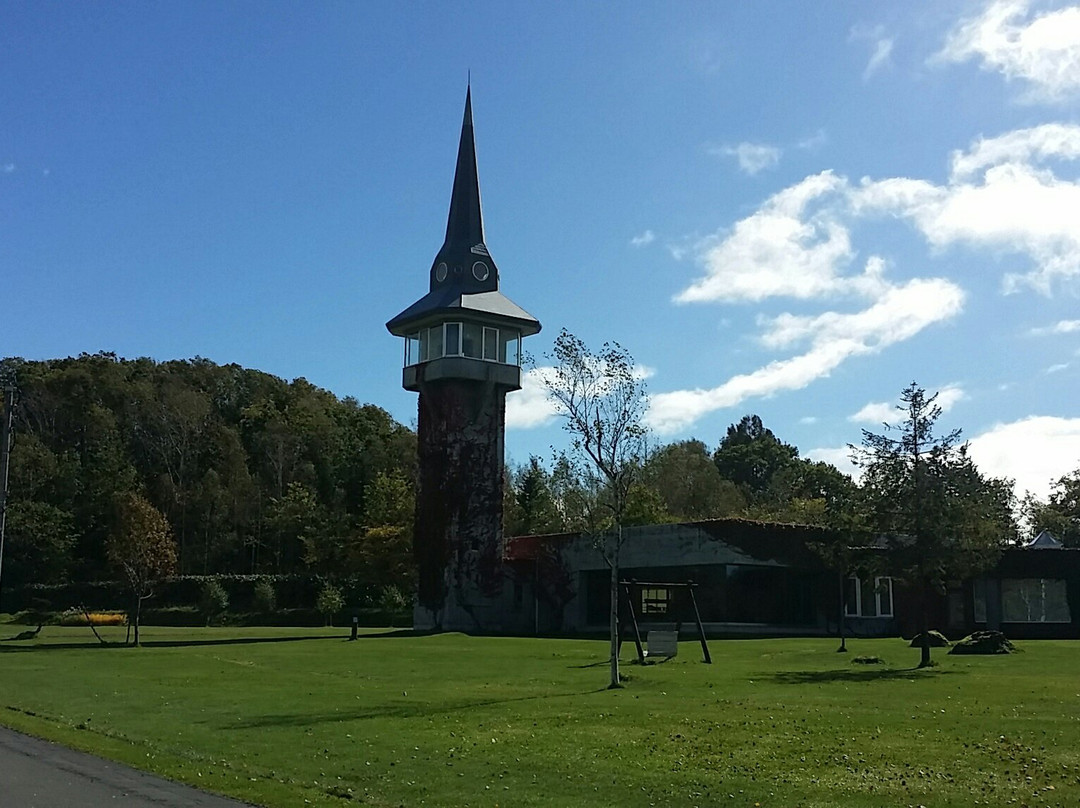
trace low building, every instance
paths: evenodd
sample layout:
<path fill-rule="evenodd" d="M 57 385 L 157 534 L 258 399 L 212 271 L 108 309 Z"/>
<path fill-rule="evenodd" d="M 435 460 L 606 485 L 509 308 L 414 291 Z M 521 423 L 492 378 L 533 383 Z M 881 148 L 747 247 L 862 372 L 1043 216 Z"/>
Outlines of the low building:
<path fill-rule="evenodd" d="M 812 548 L 813 543 L 835 541 L 837 536 L 822 528 L 734 519 L 625 528 L 620 554 L 620 608 L 624 629 L 636 618 L 642 630 L 683 626 L 694 628 L 695 608 L 709 636 L 836 635 L 843 601 L 848 636 L 911 636 L 918 625 L 919 604 L 915 593 L 884 575 L 862 580 L 827 568 Z M 955 638 L 985 627 L 1003 630 L 1010 637 L 1080 637 L 1080 551 L 1045 541 L 1004 551 L 996 566 L 977 579 L 954 583 L 930 607 L 931 624 Z M 601 634 L 607 631 L 610 597 L 610 569 L 594 539 L 577 533 L 509 538 L 505 548 L 505 584 L 501 598 L 502 630 L 514 634 Z M 864 552 L 882 552 L 881 547 L 867 547 Z"/>

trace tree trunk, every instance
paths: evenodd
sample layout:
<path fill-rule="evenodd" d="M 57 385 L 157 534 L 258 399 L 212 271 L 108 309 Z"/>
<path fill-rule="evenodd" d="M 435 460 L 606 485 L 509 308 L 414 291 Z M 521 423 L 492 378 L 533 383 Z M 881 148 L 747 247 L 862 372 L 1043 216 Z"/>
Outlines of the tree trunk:
<path fill-rule="evenodd" d="M 845 632 L 846 612 L 846 577 L 842 572 L 839 579 L 840 586 L 838 630 L 840 645 L 836 652 L 847 652 Z"/>
<path fill-rule="evenodd" d="M 134 646 L 138 647 L 140 644 L 140 627 L 141 609 L 143 598 L 137 595 L 136 598 L 136 605 L 134 623 Z"/>
<path fill-rule="evenodd" d="M 618 617 L 618 588 L 619 570 L 617 560 L 610 565 L 611 576 L 610 581 L 610 623 L 609 627 L 610 639 L 610 678 L 609 689 L 621 687 L 619 668 Z"/>
<path fill-rule="evenodd" d="M 932 666 L 930 646 L 928 606 L 928 585 L 924 584 L 921 589 L 920 629 L 921 635 L 921 655 L 919 668 Z"/>

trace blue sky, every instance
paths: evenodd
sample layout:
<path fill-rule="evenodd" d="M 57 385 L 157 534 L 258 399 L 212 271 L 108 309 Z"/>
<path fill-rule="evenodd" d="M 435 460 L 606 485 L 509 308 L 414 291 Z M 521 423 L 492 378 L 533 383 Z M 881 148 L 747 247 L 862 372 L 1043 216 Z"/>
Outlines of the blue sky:
<path fill-rule="evenodd" d="M 0 8 L 0 264 L 5 302 L 2 354 L 41 359 L 101 350 L 162 360 L 199 355 L 296 378 L 384 407 L 405 424 L 415 420 L 415 396 L 400 389 L 401 346 L 383 323 L 426 291 L 427 274 L 444 232 L 467 74 L 471 74 L 487 243 L 500 268 L 503 292 L 543 321 L 545 331 L 525 342 L 539 366 L 563 326 L 595 346 L 612 339 L 628 348 L 649 376 L 650 420 L 661 442 L 695 436 L 714 446 L 729 423 L 752 411 L 805 454 L 838 463 L 911 379 L 942 394 L 943 428 L 962 427 L 983 470 L 1017 478 L 1019 488 L 1045 494 L 1051 479 L 1080 466 L 1080 6 L 1010 0 L 990 3 L 386 3 L 364 2 L 4 3 Z M 566 443 L 532 377 L 509 401 L 507 451 L 517 463 Z"/>

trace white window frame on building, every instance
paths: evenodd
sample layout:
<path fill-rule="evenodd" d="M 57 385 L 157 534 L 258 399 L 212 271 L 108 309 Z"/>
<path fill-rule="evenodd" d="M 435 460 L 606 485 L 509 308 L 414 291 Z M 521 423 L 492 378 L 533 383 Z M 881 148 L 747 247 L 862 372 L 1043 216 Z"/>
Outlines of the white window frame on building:
<path fill-rule="evenodd" d="M 845 617 L 890 618 L 894 617 L 894 600 L 892 578 L 887 576 L 878 576 L 873 579 L 864 581 L 857 576 L 849 576 L 844 584 L 852 589 L 845 598 Z"/>

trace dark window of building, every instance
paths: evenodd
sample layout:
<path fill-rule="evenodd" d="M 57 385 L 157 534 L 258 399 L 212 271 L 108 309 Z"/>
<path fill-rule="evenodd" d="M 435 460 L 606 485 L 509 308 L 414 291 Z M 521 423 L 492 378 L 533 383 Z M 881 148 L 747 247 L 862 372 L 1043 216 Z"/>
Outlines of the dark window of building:
<path fill-rule="evenodd" d="M 460 323 L 445 323 L 445 350 L 441 355 L 452 356 L 460 355 L 461 351 L 460 340 Z M 433 358 L 441 354 L 434 354 L 428 357 Z"/>
<path fill-rule="evenodd" d="M 1067 582 L 1063 579 L 1030 578 L 1032 579 L 1005 579 L 1001 581 L 1002 619 L 1006 622 L 1043 622 L 1066 623 L 1072 622 L 1067 596 Z"/>
<path fill-rule="evenodd" d="M 463 323 L 462 338 L 462 352 L 464 356 L 471 358 L 482 358 L 482 327 L 476 323 Z"/>

